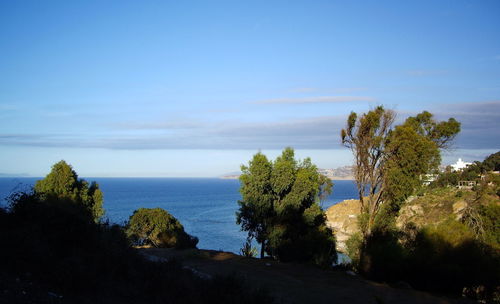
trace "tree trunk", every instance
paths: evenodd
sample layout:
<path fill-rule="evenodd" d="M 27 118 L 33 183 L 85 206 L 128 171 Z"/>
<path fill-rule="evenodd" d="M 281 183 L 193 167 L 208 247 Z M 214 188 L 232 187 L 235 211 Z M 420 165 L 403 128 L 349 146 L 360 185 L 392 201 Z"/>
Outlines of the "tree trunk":
<path fill-rule="evenodd" d="M 265 249 L 264 251 L 265 247 L 264 249 L 265 245 L 265 242 L 262 242 L 261 247 L 260 258 L 263 259 L 264 257 Z"/>

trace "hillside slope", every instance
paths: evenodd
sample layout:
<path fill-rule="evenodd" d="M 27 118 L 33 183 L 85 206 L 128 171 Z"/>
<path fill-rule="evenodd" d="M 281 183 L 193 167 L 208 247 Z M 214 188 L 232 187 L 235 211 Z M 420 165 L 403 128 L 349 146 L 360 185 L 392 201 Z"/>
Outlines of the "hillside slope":
<path fill-rule="evenodd" d="M 498 197 L 488 196 L 483 197 L 479 203 L 475 192 L 468 190 L 460 190 L 453 188 L 437 188 L 439 189 L 430 190 L 422 196 L 418 196 L 410 197 L 402 207 L 396 222 L 396 224 L 400 229 L 405 223 L 412 222 L 418 227 L 422 227 L 426 225 L 435 225 L 451 217 L 459 220 L 467 209 L 475 204 L 494 201 L 500 204 Z M 346 200 L 338 204 L 334 205 L 327 209 L 326 213 L 327 217 L 327 225 L 335 232 L 337 239 L 337 249 L 342 252 L 345 252 L 345 241 L 354 233 L 359 231 L 357 224 L 357 217 L 360 212 L 360 205 L 359 200 Z"/>
<path fill-rule="evenodd" d="M 281 263 L 266 259 L 246 258 L 231 253 L 205 250 L 179 250 L 151 248 L 147 249 L 140 249 L 141 253 L 152 260 L 173 259 L 180 260 L 185 266 L 201 276 L 235 275 L 244 279 L 249 286 L 265 288 L 282 303 L 366 303 L 403 303 L 407 304 L 418 303 L 474 303 L 462 298 L 453 299 L 435 296 L 431 294 L 410 289 L 394 288 L 387 285 L 369 281 L 357 276 L 352 276 L 342 271 L 323 270 L 310 265 L 287 263 Z"/>

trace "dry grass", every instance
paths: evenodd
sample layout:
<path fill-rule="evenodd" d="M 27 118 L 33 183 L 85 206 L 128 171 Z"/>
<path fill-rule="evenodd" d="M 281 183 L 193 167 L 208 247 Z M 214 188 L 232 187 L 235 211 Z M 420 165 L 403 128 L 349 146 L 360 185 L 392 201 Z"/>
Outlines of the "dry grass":
<path fill-rule="evenodd" d="M 463 299 L 451 299 L 441 298 L 422 292 L 406 289 L 397 289 L 384 284 L 380 284 L 365 280 L 357 276 L 351 276 L 342 271 L 323 270 L 310 265 L 287 263 L 280 263 L 276 261 L 266 259 L 246 258 L 232 253 L 209 250 L 180 250 L 151 248 L 149 249 L 140 249 L 142 253 L 165 258 L 181 260 L 185 265 L 200 272 L 212 275 L 235 275 L 244 279 L 246 283 L 256 287 L 267 288 L 272 294 L 285 303 L 376 303 L 376 299 L 381 299 L 383 303 L 471 303 Z"/>

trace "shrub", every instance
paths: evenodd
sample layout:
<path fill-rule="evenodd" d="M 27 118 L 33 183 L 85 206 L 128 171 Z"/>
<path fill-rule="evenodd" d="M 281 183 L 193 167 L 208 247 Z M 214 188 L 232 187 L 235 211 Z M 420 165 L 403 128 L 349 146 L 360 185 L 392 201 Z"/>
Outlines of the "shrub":
<path fill-rule="evenodd" d="M 134 245 L 150 245 L 155 247 L 170 248 L 195 248 L 198 242 L 197 238 L 190 235 L 185 232 L 183 227 L 178 220 L 165 210 L 160 208 L 140 208 L 134 212 L 130 218 L 126 228 L 126 234 Z"/>
<path fill-rule="evenodd" d="M 351 259 L 351 263 L 354 269 L 358 269 L 359 265 L 360 257 L 360 252 L 362 244 L 363 239 L 361 233 L 357 232 L 352 235 L 349 238 L 346 242 L 346 252 L 347 256 Z"/>
<path fill-rule="evenodd" d="M 184 269 L 180 263 L 174 261 L 164 262 L 152 262 L 145 259 L 130 247 L 122 227 L 105 223 L 95 223 L 91 214 L 83 205 L 60 198 L 43 198 L 33 193 L 22 193 L 11 196 L 10 209 L 0 209 L 0 243 L 9 250 L 0 250 L 0 285 L 2 289 L 1 303 L 120 303 L 124 304 L 159 303 L 249 303 L 274 303 L 273 299 L 264 291 L 250 288 L 239 279 L 218 277 L 213 280 L 203 280 L 197 277 L 189 270 Z"/>
<path fill-rule="evenodd" d="M 253 258 L 257 256 L 257 250 L 256 248 L 252 246 L 251 238 L 247 238 L 247 239 L 243 246 L 240 250 L 241 255 L 245 257 Z"/>
<path fill-rule="evenodd" d="M 76 203 L 85 206 L 91 213 L 93 218 L 96 223 L 100 221 L 104 215 L 103 202 L 103 194 L 99 188 L 99 185 L 95 182 L 89 183 L 83 179 L 78 178 L 78 176 L 71 166 L 64 161 L 60 161 L 53 165 L 50 173 L 43 179 L 36 182 L 34 189 L 38 195 L 45 199 L 57 199 Z"/>

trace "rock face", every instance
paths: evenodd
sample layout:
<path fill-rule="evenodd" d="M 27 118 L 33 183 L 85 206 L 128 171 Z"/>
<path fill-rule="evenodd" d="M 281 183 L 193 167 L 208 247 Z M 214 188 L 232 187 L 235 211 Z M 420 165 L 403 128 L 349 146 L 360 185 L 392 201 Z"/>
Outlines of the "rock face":
<path fill-rule="evenodd" d="M 403 205 L 396 220 L 396 227 L 401 228 L 407 223 L 412 222 L 418 227 L 422 227 L 426 225 L 435 225 L 445 220 L 451 216 L 458 220 L 462 217 L 469 204 L 466 199 L 456 197 L 456 191 L 452 189 L 445 192 L 430 193 L 422 197 L 410 197 Z M 350 199 L 342 202 L 330 207 L 326 212 L 327 219 L 326 224 L 332 229 L 336 236 L 337 242 L 337 250 L 346 253 L 346 242 L 354 233 L 359 232 L 357 224 L 357 217 L 360 212 L 360 204 L 359 200 Z"/>
<path fill-rule="evenodd" d="M 360 212 L 360 204 L 359 200 L 346 200 L 342 202 L 332 206 L 326 211 L 327 220 L 326 225 L 334 231 L 337 240 L 336 245 L 338 251 L 342 252 L 346 252 L 346 242 L 352 234 L 359 231 L 357 224 L 357 217 Z"/>
<path fill-rule="evenodd" d="M 396 220 L 396 227 L 401 228 L 402 228 L 405 223 L 410 222 L 410 221 L 415 222 L 415 219 L 419 218 L 424 216 L 424 210 L 422 206 L 420 205 L 406 205 L 401 208 L 398 218 Z"/>
<path fill-rule="evenodd" d="M 467 202 L 466 202 L 462 200 L 457 202 L 452 205 L 454 215 L 455 213 L 456 215 L 456 219 L 459 220 L 462 218 L 465 210 L 468 206 Z"/>

